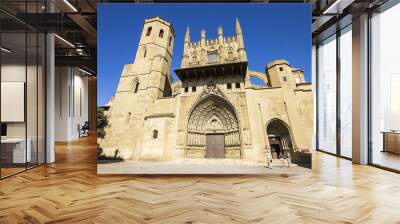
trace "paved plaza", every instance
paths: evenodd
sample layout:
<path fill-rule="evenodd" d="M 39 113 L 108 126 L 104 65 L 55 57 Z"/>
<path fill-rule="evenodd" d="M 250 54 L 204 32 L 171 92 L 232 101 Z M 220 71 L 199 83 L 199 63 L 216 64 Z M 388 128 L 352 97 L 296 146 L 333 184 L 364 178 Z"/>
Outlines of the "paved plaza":
<path fill-rule="evenodd" d="M 304 172 L 310 169 L 300 167 L 294 164 L 289 167 L 283 166 L 280 160 L 274 160 L 273 163 L 272 168 L 267 168 L 266 164 L 243 160 L 235 159 L 181 159 L 183 160 L 178 160 L 166 162 L 154 162 L 132 161 L 127 161 L 103 164 L 99 163 L 97 169 L 98 174 L 253 174 L 262 175 L 266 174 L 277 175 L 294 175 L 300 171 Z"/>

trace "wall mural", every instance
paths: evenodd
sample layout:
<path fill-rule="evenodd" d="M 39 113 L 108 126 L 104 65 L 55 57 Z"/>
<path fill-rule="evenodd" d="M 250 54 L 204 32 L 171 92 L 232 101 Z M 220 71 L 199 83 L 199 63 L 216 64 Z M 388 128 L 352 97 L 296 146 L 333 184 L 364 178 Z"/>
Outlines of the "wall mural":
<path fill-rule="evenodd" d="M 206 29 L 190 28 L 195 22 L 192 18 L 197 9 L 190 5 L 183 4 L 187 9 L 178 14 L 171 14 L 169 9 L 154 17 L 146 15 L 147 10 L 138 10 L 141 6 L 132 7 L 132 13 L 126 16 L 136 17 L 126 30 L 131 32 L 126 38 L 126 43 L 132 43 L 131 35 L 135 37 L 136 52 L 132 63 L 125 64 L 119 76 L 99 76 L 99 83 L 112 79 L 116 82 L 115 91 L 106 106 L 102 107 L 102 125 L 98 141 L 99 148 L 98 173 L 107 174 L 240 174 L 269 173 L 273 168 L 284 175 L 295 170 L 285 168 L 302 166 L 301 156 L 311 157 L 310 151 L 313 131 L 313 97 L 311 85 L 307 80 L 304 69 L 305 64 L 298 63 L 291 55 L 303 52 L 298 57 L 304 59 L 311 50 L 310 41 L 300 40 L 279 32 L 275 34 L 281 37 L 270 46 L 270 36 L 267 30 L 260 30 L 250 17 L 230 13 L 225 14 L 228 28 L 226 33 L 221 25 L 207 18 L 200 20 L 196 17 L 196 21 L 204 21 L 203 25 L 215 29 L 217 35 L 212 37 L 206 33 Z M 292 60 L 293 65 L 283 58 L 275 58 L 274 52 L 269 50 L 283 41 L 294 41 L 293 48 L 306 44 L 304 52 L 297 49 L 280 54 Z M 99 39 L 114 34 L 108 23 L 103 23 L 100 15 L 99 26 L 105 25 L 99 35 Z M 115 63 L 102 49 L 99 56 L 111 66 Z M 305 21 L 311 21 L 310 10 L 302 10 L 296 15 L 303 16 Z M 249 6 L 249 13 L 256 8 L 249 4 L 240 6 L 240 11 L 244 13 Z M 111 19 L 118 18 L 106 13 L 108 4 L 104 4 L 103 17 Z M 277 10 L 268 11 L 270 6 L 265 5 L 265 13 L 259 15 L 267 17 Z M 216 6 L 209 10 L 219 9 L 218 14 L 229 11 L 229 7 L 220 8 Z M 282 16 L 282 20 L 287 19 L 283 10 L 281 14 L 275 14 L 274 19 Z M 254 83 L 252 77 L 258 77 L 264 84 Z M 297 19 L 289 22 L 295 27 L 299 27 Z M 245 33 L 242 28 L 242 20 L 246 24 Z M 310 29 L 308 24 L 302 24 L 304 29 Z M 107 43 L 100 47 L 108 48 Z M 201 12 L 196 16 L 205 16 Z M 175 39 L 184 40 L 177 43 Z M 178 52 L 173 50 L 178 47 Z"/>

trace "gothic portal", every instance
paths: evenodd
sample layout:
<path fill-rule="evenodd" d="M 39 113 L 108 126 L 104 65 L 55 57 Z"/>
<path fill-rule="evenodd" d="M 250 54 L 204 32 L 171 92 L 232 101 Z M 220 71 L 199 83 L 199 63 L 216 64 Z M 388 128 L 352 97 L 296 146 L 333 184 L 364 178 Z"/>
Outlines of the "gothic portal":
<path fill-rule="evenodd" d="M 209 84 L 195 105 L 189 116 L 187 138 L 187 150 L 196 149 L 201 149 L 210 158 L 214 157 L 214 148 L 222 148 L 224 154 L 223 157 L 227 157 L 225 152 L 236 152 L 236 157 L 240 159 L 240 152 L 241 146 L 239 122 L 238 123 L 237 113 L 231 103 L 218 91 L 216 86 L 212 84 Z M 207 138 L 216 139 L 214 144 L 207 144 Z"/>

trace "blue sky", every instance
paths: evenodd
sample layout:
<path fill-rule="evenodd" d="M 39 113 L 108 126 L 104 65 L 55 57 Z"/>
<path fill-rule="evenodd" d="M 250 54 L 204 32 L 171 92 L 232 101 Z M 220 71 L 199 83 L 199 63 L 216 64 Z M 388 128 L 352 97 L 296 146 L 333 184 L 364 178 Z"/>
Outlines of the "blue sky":
<path fill-rule="evenodd" d="M 206 38 L 216 38 L 219 24 L 223 27 L 224 36 L 232 36 L 235 32 L 235 17 L 239 18 L 241 25 L 250 69 L 264 72 L 266 64 L 277 59 L 286 59 L 294 67 L 304 69 L 306 81 L 311 81 L 311 5 L 307 4 L 98 4 L 98 95 L 98 105 L 105 105 L 110 98 L 115 93 L 124 64 L 133 63 L 144 20 L 150 17 L 159 16 L 171 22 L 176 32 L 171 72 L 172 78 L 177 79 L 173 69 L 179 68 L 183 49 L 184 38 L 186 27 L 190 25 L 191 41 L 199 41 L 201 29 L 206 29 Z"/>

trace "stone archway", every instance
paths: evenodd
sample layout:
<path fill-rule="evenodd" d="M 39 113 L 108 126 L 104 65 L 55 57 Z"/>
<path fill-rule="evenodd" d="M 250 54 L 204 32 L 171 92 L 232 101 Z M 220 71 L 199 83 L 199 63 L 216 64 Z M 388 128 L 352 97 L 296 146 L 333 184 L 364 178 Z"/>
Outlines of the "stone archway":
<path fill-rule="evenodd" d="M 272 157 L 275 158 L 279 158 L 280 153 L 286 153 L 291 151 L 294 147 L 291 131 L 289 126 L 283 121 L 279 119 L 276 118 L 269 121 L 266 126 L 267 133 L 270 145 Z"/>
<path fill-rule="evenodd" d="M 188 121 L 187 138 L 187 150 L 199 150 L 203 155 L 199 157 L 214 158 L 240 158 L 241 153 L 240 152 L 241 142 L 238 119 L 234 108 L 226 99 L 221 96 L 214 94 L 209 94 L 201 98 L 191 111 Z"/>

